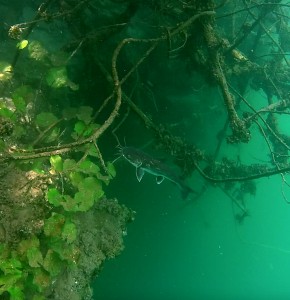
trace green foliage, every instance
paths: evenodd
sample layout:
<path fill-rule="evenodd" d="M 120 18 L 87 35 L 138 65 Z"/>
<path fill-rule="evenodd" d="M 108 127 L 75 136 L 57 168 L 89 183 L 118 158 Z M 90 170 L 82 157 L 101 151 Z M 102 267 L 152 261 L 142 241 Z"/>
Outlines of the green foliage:
<path fill-rule="evenodd" d="M 37 247 L 32 247 L 27 250 L 27 256 L 29 265 L 34 268 L 40 267 L 41 264 L 42 266 L 43 260 L 42 253 L 41 253 L 39 248 Z"/>
<path fill-rule="evenodd" d="M 43 113 L 39 113 L 36 117 L 36 125 L 37 125 L 41 128 L 46 128 L 50 126 L 56 122 L 58 121 L 58 119 L 53 113 L 47 112 L 41 112 Z"/>
<path fill-rule="evenodd" d="M 60 172 L 62 176 L 68 179 L 71 185 L 75 188 L 75 192 L 73 195 L 65 192 L 61 192 L 58 188 L 53 187 L 49 188 L 46 194 L 46 198 L 49 203 L 56 207 L 63 207 L 64 210 L 68 212 L 86 211 L 90 209 L 98 199 L 100 199 L 104 194 L 102 183 L 103 182 L 107 184 L 110 179 L 115 176 L 115 171 L 114 166 L 110 163 L 107 164 L 110 177 L 102 175 L 100 167 L 87 157 L 78 162 L 72 159 L 66 159 L 63 161 L 61 157 L 58 155 L 50 158 L 50 162 L 52 167 L 55 171 Z"/>
<path fill-rule="evenodd" d="M 10 299 L 18 300 L 27 299 L 27 294 L 31 300 L 44 300 L 46 290 L 52 283 L 65 269 L 75 265 L 79 256 L 78 239 L 78 229 L 75 220 L 76 213 L 88 211 L 104 194 L 103 186 L 108 184 L 116 174 L 113 164 L 105 162 L 107 169 L 105 173 L 104 164 L 100 164 L 100 154 L 93 144 L 77 147 L 73 157 L 58 155 L 47 155 L 54 146 L 77 141 L 91 136 L 101 126 L 94 121 L 94 111 L 90 106 L 63 107 L 60 105 L 56 107 L 50 99 L 61 99 L 67 96 L 67 87 L 71 94 L 78 89 L 78 85 L 70 80 L 68 70 L 68 61 L 71 57 L 69 53 L 62 51 L 51 52 L 41 43 L 37 41 L 20 39 L 15 50 L 21 57 L 25 57 L 23 64 L 19 61 L 17 71 L 18 77 L 14 79 L 11 64 L 4 61 L 0 62 L 0 83 L 4 86 L 3 90 L 5 94 L 0 104 L 0 116 L 7 118 L 14 125 L 12 134 L 9 138 L 9 143 L 4 140 L 0 140 L 0 149 L 3 154 L 9 153 L 11 157 L 15 156 L 28 155 L 30 159 L 16 160 L 14 166 L 32 176 L 31 184 L 33 188 L 35 173 L 45 180 L 40 185 L 47 201 L 39 204 L 45 206 L 45 216 L 38 216 L 40 227 L 36 233 L 26 235 L 20 242 L 13 246 L 0 243 L 0 299 L 3 292 L 8 292 Z M 40 148 L 45 148 L 46 156 L 38 156 L 41 152 Z"/>
<path fill-rule="evenodd" d="M 22 270 L 22 265 L 20 261 L 17 259 L 13 257 L 11 258 L 0 262 L 0 270 L 6 275 L 8 274 L 19 275 L 22 273 L 21 268 Z"/>
<path fill-rule="evenodd" d="M 75 123 L 74 129 L 74 133 L 72 133 L 72 137 L 76 140 L 77 140 L 81 137 L 87 137 L 91 135 L 95 130 L 99 128 L 99 125 L 94 123 L 86 125 L 83 121 L 79 121 Z"/>
<path fill-rule="evenodd" d="M 74 221 L 74 214 L 78 212 L 85 212 L 92 208 L 95 202 L 104 196 L 103 183 L 107 184 L 117 174 L 112 163 L 106 162 L 108 174 L 100 167 L 99 154 L 94 145 L 90 144 L 78 149 L 82 154 L 80 161 L 69 157 L 65 158 L 60 155 L 53 155 L 48 158 L 37 158 L 33 160 L 26 160 L 16 165 L 25 171 L 33 171 L 43 175 L 52 174 L 52 184 L 47 188 L 46 199 L 50 209 L 49 216 L 44 219 L 43 232 L 39 236 L 31 235 L 28 239 L 23 239 L 13 251 L 0 243 L 0 295 L 5 292 L 9 293 L 11 299 L 19 300 L 26 299 L 26 294 L 29 290 L 30 299 L 39 300 L 45 299 L 43 293 L 51 284 L 54 279 L 66 268 L 76 265 L 80 252 L 76 244 L 78 236 L 78 230 Z M 72 122 L 71 136 L 76 140 L 82 137 L 88 137 L 100 126 L 92 121 L 93 110 L 89 107 L 83 106 L 78 109 L 72 108 L 67 109 L 62 112 L 62 120 Z M 41 112 L 35 116 L 34 124 L 40 131 L 45 133 L 42 139 L 47 142 L 56 140 L 60 131 L 59 123 L 60 119 L 53 112 Z M 17 114 L 25 116 L 28 104 L 32 102 L 35 96 L 35 91 L 28 85 L 22 85 L 13 91 L 12 98 Z M 5 106 L 0 110 L 0 114 L 5 115 L 13 121 L 16 114 Z M 20 124 L 21 131 L 17 130 L 13 137 L 31 134 Z M 28 146 L 27 150 L 33 152 L 33 146 Z M 6 149 L 4 141 L 2 148 Z M 57 178 L 62 178 L 58 182 Z"/>
<path fill-rule="evenodd" d="M 41 130 L 48 130 L 46 134 L 43 138 L 44 143 L 51 143 L 57 140 L 59 136 L 60 132 L 60 128 L 56 126 L 60 121 L 53 113 L 49 112 L 42 112 L 37 115 L 36 114 L 35 123 Z"/>
<path fill-rule="evenodd" d="M 50 69 L 49 70 L 46 76 L 46 81 L 48 85 L 54 88 L 57 88 L 66 87 L 67 85 L 68 80 L 67 71 L 65 67 L 54 67 Z"/>
<path fill-rule="evenodd" d="M 0 61 L 0 82 L 2 82 L 9 81 L 12 77 L 12 66 L 8 63 L 4 61 Z"/>
<path fill-rule="evenodd" d="M 23 240 L 19 243 L 17 251 L 19 258 L 26 262 L 27 262 L 30 267 L 35 268 L 39 267 L 43 263 L 43 259 L 42 254 L 39 248 L 40 244 L 39 240 L 36 236 L 32 236 L 29 240 Z"/>
<path fill-rule="evenodd" d="M 77 229 L 75 224 L 68 218 L 61 214 L 53 213 L 52 216 L 45 221 L 44 230 L 45 235 L 50 238 L 48 241 L 49 248 L 43 262 L 44 269 L 52 275 L 50 276 L 56 276 L 61 270 L 64 260 L 68 263 L 75 263 L 78 252 L 78 248 L 73 244 L 77 237 Z"/>
<path fill-rule="evenodd" d="M 77 187 L 82 180 L 84 179 L 84 175 L 82 173 L 78 172 L 70 172 L 69 175 L 69 177 L 71 181 L 72 186 Z"/>
<path fill-rule="evenodd" d="M 22 288 L 15 286 L 10 288 L 9 287 L 8 291 L 10 295 L 10 299 L 13 300 L 21 300 L 25 299 L 24 292 L 23 294 Z"/>
<path fill-rule="evenodd" d="M 59 88 L 68 87 L 74 91 L 78 90 L 78 85 L 74 83 L 70 80 L 68 76 L 66 67 L 65 66 L 61 66 L 59 67 L 53 67 L 49 69 L 47 74 L 46 77 L 46 82 L 50 87 L 58 89 L 56 88 Z"/>
<path fill-rule="evenodd" d="M 11 119 L 13 119 L 14 113 L 13 111 L 5 107 L 1 107 L 1 103 L 0 105 L 0 116 L 5 117 Z"/>
<path fill-rule="evenodd" d="M 26 107 L 29 102 L 33 101 L 34 93 L 33 89 L 29 86 L 27 85 L 23 85 L 17 88 L 16 88 L 12 94 L 12 99 L 16 109 L 17 110 L 23 113 L 26 111 Z"/>
<path fill-rule="evenodd" d="M 87 106 L 81 106 L 78 110 L 76 115 L 79 120 L 84 122 L 87 126 L 90 122 L 92 117 L 93 109 L 91 107 Z"/>
<path fill-rule="evenodd" d="M 63 170 L 63 163 L 62 159 L 60 155 L 54 155 L 56 156 L 51 156 L 50 159 L 50 163 L 52 167 L 55 171 L 60 172 Z"/>
<path fill-rule="evenodd" d="M 49 273 L 45 271 L 45 270 L 41 268 L 37 268 L 36 270 L 35 268 L 33 279 L 33 283 L 35 286 L 38 292 L 41 292 L 45 290 L 51 283 L 51 279 Z"/>
<path fill-rule="evenodd" d="M 53 277 L 59 274 L 63 267 L 65 262 L 71 264 L 76 262 L 76 258 L 79 250 L 73 243 L 77 238 L 77 230 L 76 226 L 69 218 L 62 214 L 57 213 L 53 213 L 49 218 L 45 220 L 44 228 L 44 232 L 48 240 L 47 240 L 49 248 L 45 256 L 42 264 L 44 269 Z"/>
<path fill-rule="evenodd" d="M 38 296 L 37 294 L 33 296 L 32 300 L 46 300 L 46 298 L 42 295 L 39 294 Z"/>
<path fill-rule="evenodd" d="M 62 232 L 62 228 L 65 222 L 65 216 L 61 214 L 55 213 L 53 213 L 52 216 L 45 220 L 44 228 L 44 232 L 46 236 L 55 237 L 61 236 Z"/>
<path fill-rule="evenodd" d="M 60 206 L 62 201 L 63 201 L 63 197 L 58 190 L 59 189 L 54 188 L 50 188 L 47 192 L 47 194 L 46 194 L 48 202 L 52 204 L 52 205 L 56 207 Z"/>
<path fill-rule="evenodd" d="M 6 291 L 10 293 L 11 299 L 23 299 L 20 287 L 21 287 L 21 280 L 23 280 L 23 266 L 20 260 L 16 257 L 11 257 L 11 256 L 4 259 L 1 257 L 0 266 L 0 295 Z M 1 247 L 4 251 L 1 256 L 5 253 L 5 250 L 2 244 L 2 247 Z"/>
<path fill-rule="evenodd" d="M 77 169 L 81 172 L 85 173 L 86 174 L 97 174 L 101 171 L 100 170 L 99 166 L 95 164 L 91 161 L 87 159 L 82 161 L 78 164 L 78 168 Z"/>
<path fill-rule="evenodd" d="M 23 274 L 29 274 L 32 276 L 33 286 L 36 292 L 42 292 L 45 288 L 49 286 L 51 282 L 51 278 L 56 275 L 56 271 L 52 272 L 51 270 L 61 269 L 61 264 L 59 264 L 59 259 L 58 261 L 49 259 L 47 254 L 43 259 L 43 255 L 40 248 L 41 246 L 39 239 L 35 236 L 33 236 L 27 240 L 22 240 L 19 244 L 17 250 L 13 255 L 19 259 L 13 258 L 5 260 L 6 264 L 10 267 L 10 274 L 13 273 L 14 277 L 7 278 L 2 277 L 6 284 L 12 284 L 14 289 L 10 290 L 6 285 L 5 289 L 10 293 L 11 297 L 15 297 L 15 299 L 24 299 L 22 289 L 25 284 L 26 280 L 26 276 Z M 46 230 L 49 232 L 55 228 L 56 219 L 53 215 L 46 223 Z M 40 294 L 36 297 L 33 299 L 42 299 Z M 3 268 L 7 274 L 7 267 L 6 268 L 3 263 Z"/>
<path fill-rule="evenodd" d="M 43 61 L 47 58 L 48 54 L 48 52 L 40 42 L 36 41 L 31 41 L 28 46 L 29 57 L 33 59 L 34 60 L 39 61 Z"/>
<path fill-rule="evenodd" d="M 62 115 L 65 120 L 70 120 L 75 118 L 77 113 L 77 108 L 72 107 L 69 107 L 64 109 L 63 108 Z"/>
<path fill-rule="evenodd" d="M 63 263 L 59 256 L 56 252 L 51 249 L 48 249 L 47 253 L 44 259 L 43 264 L 44 269 L 53 277 L 57 276 L 61 271 L 63 266 Z"/>
<path fill-rule="evenodd" d="M 65 211 L 75 212 L 80 211 L 87 211 L 93 206 L 94 202 L 101 198 L 104 194 L 100 180 L 94 177 L 83 177 L 79 176 L 76 181 L 76 174 L 80 173 L 72 173 L 72 177 L 74 178 L 74 183 L 77 187 L 78 191 L 75 193 L 73 197 L 69 195 L 62 195 L 56 188 L 52 188 L 48 190 L 47 194 L 47 198 L 48 202 L 55 206 L 55 207 L 62 206 Z"/>
<path fill-rule="evenodd" d="M 110 162 L 107 162 L 107 166 L 106 166 L 110 176 L 113 178 L 116 176 L 116 170 L 114 164 Z"/>
<path fill-rule="evenodd" d="M 63 171 L 68 172 L 74 170 L 76 168 L 76 164 L 77 164 L 75 160 L 71 159 L 66 159 L 65 161 L 64 159 L 63 167 Z"/>
<path fill-rule="evenodd" d="M 101 182 L 97 179 L 93 177 L 86 177 L 82 182 L 81 180 L 78 186 L 79 191 L 75 194 L 74 198 L 77 204 L 76 206 L 76 210 L 82 211 L 86 211 L 92 207 L 94 203 L 94 201 L 99 199 L 100 198 L 104 195 L 104 193 L 102 189 Z"/>
<path fill-rule="evenodd" d="M 22 257 L 26 254 L 29 249 L 34 247 L 39 247 L 40 243 L 38 238 L 35 236 L 31 236 L 31 238 L 27 240 L 23 240 L 19 243 L 17 251 L 20 256 L 21 254 L 21 258 Z"/>
<path fill-rule="evenodd" d="M 28 43 L 28 40 L 23 40 L 19 42 L 18 42 L 16 46 L 19 50 L 21 50 L 27 47 Z"/>
<path fill-rule="evenodd" d="M 77 263 L 77 260 L 79 256 L 79 248 L 74 244 L 69 244 L 65 242 L 62 238 L 57 237 L 55 238 L 50 240 L 49 246 L 51 250 L 55 251 L 54 252 L 61 261 L 66 264 L 73 265 Z"/>
<path fill-rule="evenodd" d="M 70 244 L 71 243 L 75 241 L 77 237 L 77 230 L 75 224 L 68 220 L 67 219 L 63 227 L 62 234 L 61 236 L 63 240 Z"/>

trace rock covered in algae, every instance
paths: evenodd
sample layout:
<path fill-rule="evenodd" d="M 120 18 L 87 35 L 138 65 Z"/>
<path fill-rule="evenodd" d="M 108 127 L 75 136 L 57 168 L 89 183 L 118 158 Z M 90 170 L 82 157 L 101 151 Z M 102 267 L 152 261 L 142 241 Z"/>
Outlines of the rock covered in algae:
<path fill-rule="evenodd" d="M 52 299 L 88 300 L 93 299 L 90 284 L 93 278 L 100 272 L 103 262 L 107 259 L 116 257 L 124 249 L 123 238 L 126 232 L 126 224 L 134 219 L 134 212 L 123 205 L 119 204 L 116 199 L 101 198 L 94 204 L 93 208 L 86 212 L 77 212 L 70 216 L 77 229 L 76 239 L 71 243 L 78 251 L 75 262 L 70 264 L 63 261 L 59 267 L 60 271 L 53 275 L 41 292 L 45 299 Z M 44 260 L 30 257 L 29 263 L 37 263 L 27 267 L 27 273 L 45 267 L 45 257 L 50 250 L 47 238 L 43 234 L 45 221 L 55 209 L 49 205 L 45 198 L 47 187 L 51 182 L 49 176 L 36 173 L 32 171 L 28 172 L 22 171 L 11 166 L 2 168 L 0 190 L 0 244 L 7 245 L 9 250 L 23 250 L 18 253 L 20 258 L 25 260 L 23 256 L 24 242 L 31 241 L 31 238 L 38 241 Z M 26 287 L 24 293 L 30 299 L 30 292 Z M 23 267 L 25 268 L 25 261 Z"/>
<path fill-rule="evenodd" d="M 50 183 L 50 179 L 44 175 L 38 174 L 32 171 L 27 172 L 14 168 L 12 164 L 10 167 L 4 166 L 1 167 L 3 174 L 0 174 L 1 178 L 0 191 L 0 242 L 12 245 L 17 245 L 22 240 L 32 235 L 37 235 L 41 233 L 43 228 L 44 220 L 47 214 L 48 210 L 44 195 L 48 184 Z"/>
<path fill-rule="evenodd" d="M 126 233 L 126 224 L 134 219 L 134 212 L 123 205 L 120 205 L 116 199 L 109 199 L 103 198 L 96 203 L 92 210 L 77 215 L 76 221 L 78 225 L 79 233 L 79 237 L 77 243 L 80 250 L 80 255 L 75 268 L 65 271 L 54 284 L 51 294 L 49 299 L 53 299 L 88 300 L 92 299 L 92 292 L 88 284 L 100 272 L 103 262 L 109 258 L 113 258 L 121 253 L 124 248 L 123 238 Z"/>

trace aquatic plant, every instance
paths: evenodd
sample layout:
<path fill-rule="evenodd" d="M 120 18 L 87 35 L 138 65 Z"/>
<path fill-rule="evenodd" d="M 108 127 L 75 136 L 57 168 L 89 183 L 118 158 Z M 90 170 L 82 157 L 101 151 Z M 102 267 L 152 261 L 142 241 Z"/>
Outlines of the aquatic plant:
<path fill-rule="evenodd" d="M 248 213 L 244 199 L 246 194 L 254 194 L 256 190 L 254 183 L 244 185 L 245 181 L 280 174 L 283 183 L 287 182 L 284 174 L 289 172 L 289 136 L 280 129 L 281 118 L 289 115 L 289 15 L 286 10 L 290 6 L 279 1 L 273 3 L 224 1 L 152 1 L 55 1 L 47 0 L 35 9 L 35 2 L 19 4 L 17 12 L 27 5 L 36 13 L 30 20 L 11 21 L 7 33 L 9 37 L 1 46 L 0 77 L 1 92 L 0 117 L 1 211 L 0 234 L 1 249 L 0 278 L 0 293 L 14 299 L 42 299 L 57 292 L 64 299 L 60 286 L 64 276 L 78 278 L 64 293 L 77 292 L 86 268 L 89 277 L 98 272 L 98 268 L 106 257 L 114 257 L 122 250 L 122 235 L 126 222 L 133 218 L 133 213 L 114 200 L 105 198 L 111 181 L 117 174 L 114 166 L 110 161 L 116 143 L 111 134 L 136 138 L 134 115 L 138 117 L 138 132 L 144 132 L 154 140 L 155 148 L 169 154 L 180 168 L 184 178 L 196 171 L 205 181 L 219 185 L 240 210 L 239 218 L 242 222 Z M 221 150 L 223 144 L 234 147 L 253 141 L 264 141 L 271 159 L 268 163 L 256 163 L 248 165 L 236 154 L 230 159 Z M 189 111 L 181 100 L 169 101 L 170 88 L 174 90 L 175 85 L 188 94 L 196 93 L 196 103 L 187 120 L 177 113 L 179 109 Z M 204 132 L 210 132 L 215 149 L 209 153 L 203 149 L 197 138 L 204 139 Z M 259 107 L 247 92 L 262 90 L 266 101 Z M 162 118 L 162 110 L 167 111 L 168 105 L 173 105 L 178 121 Z M 90 233 L 84 231 L 82 224 L 96 216 L 99 221 Z M 108 213 L 117 219 L 118 229 L 103 222 Z M 81 240 L 85 240 L 96 263 L 90 263 L 84 253 L 86 249 Z M 214 92 L 208 97 L 202 95 L 203 86 Z M 84 283 L 83 288 L 89 300 L 90 294 Z M 92 234 L 97 234 L 96 242 L 89 239 Z M 179 67 L 184 74 L 178 77 Z M 223 122 L 218 121 L 219 116 L 223 116 Z M 148 12 L 144 21 L 143 11 Z"/>

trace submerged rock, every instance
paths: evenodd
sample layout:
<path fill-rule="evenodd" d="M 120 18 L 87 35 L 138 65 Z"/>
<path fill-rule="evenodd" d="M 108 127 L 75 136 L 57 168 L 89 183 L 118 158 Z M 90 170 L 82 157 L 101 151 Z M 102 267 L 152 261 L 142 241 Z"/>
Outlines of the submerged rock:
<path fill-rule="evenodd" d="M 88 300 L 92 299 L 92 291 L 89 285 L 92 279 L 100 273 L 103 263 L 106 259 L 113 258 L 121 253 L 124 248 L 123 238 L 126 231 L 126 224 L 134 219 L 135 212 L 122 205 L 115 199 L 109 199 L 103 198 L 97 202 L 93 208 L 87 212 L 78 214 L 75 221 L 78 225 L 79 233 L 77 244 L 80 250 L 80 255 L 75 268 L 66 270 L 53 285 L 53 289 L 48 299 L 53 299 Z"/>

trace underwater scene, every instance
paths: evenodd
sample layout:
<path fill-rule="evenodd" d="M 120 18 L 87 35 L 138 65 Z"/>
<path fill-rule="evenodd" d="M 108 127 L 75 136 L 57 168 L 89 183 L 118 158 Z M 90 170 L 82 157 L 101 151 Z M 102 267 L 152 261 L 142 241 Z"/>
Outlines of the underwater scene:
<path fill-rule="evenodd" d="M 133 299 L 248 300 L 287 300 L 290 296 L 290 2 L 278 0 L 47 0 L 0 0 L 0 300 L 129 300 Z"/>

